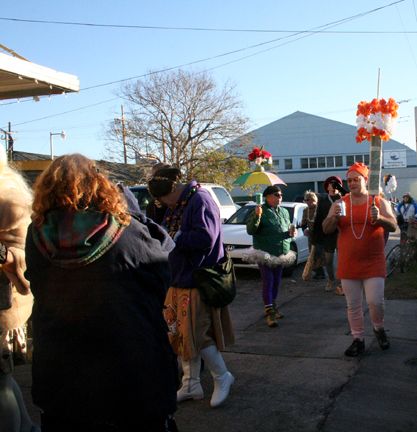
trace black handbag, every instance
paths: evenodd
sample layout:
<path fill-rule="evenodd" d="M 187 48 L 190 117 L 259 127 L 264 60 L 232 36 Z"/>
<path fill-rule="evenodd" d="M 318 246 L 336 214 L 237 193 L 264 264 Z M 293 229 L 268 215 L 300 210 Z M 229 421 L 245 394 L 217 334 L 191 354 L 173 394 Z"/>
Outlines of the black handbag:
<path fill-rule="evenodd" d="M 0 264 L 0 311 L 10 309 L 12 306 L 12 285 L 11 283 L 3 271 Z"/>
<path fill-rule="evenodd" d="M 404 218 L 402 214 L 398 214 L 396 218 L 397 218 L 397 223 L 399 226 L 403 225 L 405 221 L 404 222 Z"/>
<path fill-rule="evenodd" d="M 201 299 L 208 305 L 215 308 L 219 308 L 227 306 L 232 302 L 236 295 L 236 280 L 234 268 L 232 260 L 226 251 L 225 252 L 224 262 L 207 267 L 194 268 L 194 275 L 197 288 L 199 291 Z"/>

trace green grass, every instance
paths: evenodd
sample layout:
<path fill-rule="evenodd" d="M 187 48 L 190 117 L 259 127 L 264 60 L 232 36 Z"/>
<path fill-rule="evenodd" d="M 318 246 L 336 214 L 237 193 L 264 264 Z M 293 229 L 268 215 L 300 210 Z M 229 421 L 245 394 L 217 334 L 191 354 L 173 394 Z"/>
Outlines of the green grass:
<path fill-rule="evenodd" d="M 409 271 L 405 273 L 401 273 L 401 271 L 398 267 L 386 280 L 385 287 L 385 295 L 387 299 L 417 299 L 417 263 L 414 263 L 413 267 Z"/>

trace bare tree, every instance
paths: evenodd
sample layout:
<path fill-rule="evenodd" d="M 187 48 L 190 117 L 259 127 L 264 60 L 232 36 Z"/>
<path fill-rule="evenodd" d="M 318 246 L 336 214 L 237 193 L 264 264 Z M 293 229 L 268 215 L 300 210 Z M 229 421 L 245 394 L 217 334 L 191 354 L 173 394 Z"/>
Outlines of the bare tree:
<path fill-rule="evenodd" d="M 243 114 L 243 104 L 236 93 L 236 85 L 228 81 L 220 88 L 208 71 L 198 72 L 180 70 L 173 72 L 152 73 L 144 79 L 131 84 L 125 84 L 116 93 L 127 102 L 130 120 L 126 132 L 127 152 L 129 158 L 142 157 L 146 161 L 150 157 L 173 165 L 180 168 L 187 178 L 193 178 L 198 166 L 199 176 L 204 176 L 204 166 L 208 155 L 225 144 L 233 142 L 225 158 L 238 154 L 244 154 L 247 149 L 247 141 L 237 139 L 246 133 L 250 125 L 249 120 Z M 107 127 L 107 149 L 111 151 L 114 159 L 121 160 L 123 150 L 120 124 L 116 119 Z"/>

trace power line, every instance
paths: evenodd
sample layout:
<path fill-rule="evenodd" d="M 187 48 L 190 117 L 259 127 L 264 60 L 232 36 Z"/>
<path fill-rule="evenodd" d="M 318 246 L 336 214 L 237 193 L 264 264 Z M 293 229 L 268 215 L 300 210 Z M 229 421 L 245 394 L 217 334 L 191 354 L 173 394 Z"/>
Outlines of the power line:
<path fill-rule="evenodd" d="M 226 56 L 275 42 L 285 39 L 297 36 L 301 34 L 301 36 L 287 42 L 269 48 L 211 68 L 207 70 L 213 70 L 263 53 L 297 41 L 301 39 L 325 32 L 323 29 L 335 27 L 342 24 L 362 17 L 397 4 L 402 2 L 405 0 L 399 0 L 399 1 L 352 16 L 307 30 L 304 30 L 291 35 L 243 48 L 233 51 L 221 54 L 208 58 L 191 62 L 185 64 L 147 73 L 140 75 L 128 78 L 88 87 L 80 90 L 80 91 L 84 91 L 141 78 L 158 73 L 166 72 L 199 63 Z M 16 126 L 59 116 L 113 101 L 120 99 L 118 98 L 114 98 L 109 100 L 57 114 L 52 115 L 38 119 L 16 124 Z M 16 19 L 0 18 L 1 19 L 20 21 Z M 55 22 L 61 24 L 69 24 L 62 22 Z M 82 25 L 79 23 L 71 23 L 75 25 Z M 8 105 L 15 102 L 3 104 Z M 23 21 L 31 21 L 29 20 L 20 20 Z M 53 22 L 45 22 L 47 23 L 55 23 Z M 45 21 L 35 21 L 38 22 L 43 22 Z M 200 71 L 195 74 L 201 73 Z"/>
<path fill-rule="evenodd" d="M 143 74 L 136 76 L 110 82 L 96 85 L 80 89 L 80 91 L 84 91 L 106 86 L 117 84 L 135 79 L 143 78 L 150 75 L 169 71 L 180 68 L 185 67 L 219 58 L 261 46 L 279 41 L 286 38 L 294 37 L 301 34 L 305 34 L 303 36 L 287 43 L 243 57 L 239 59 L 214 67 L 208 70 L 215 69 L 262 53 L 267 51 L 296 41 L 302 38 L 325 32 L 325 30 L 319 30 L 325 28 L 331 28 L 346 22 L 351 21 L 391 6 L 404 1 L 405 0 L 399 0 L 399 1 L 349 17 L 307 30 L 300 31 L 290 35 L 258 44 L 206 58 L 191 62 L 185 64 Z M 62 22 L 56 22 L 58 23 L 65 24 Z M 5 18 L 0 18 L 1 19 L 7 19 Z"/>
<path fill-rule="evenodd" d="M 161 70 L 147 73 L 141 75 L 107 83 L 89 87 L 81 90 L 88 90 L 96 88 L 141 78 L 154 74 L 165 72 L 175 69 L 181 68 L 208 61 L 218 58 L 228 56 L 233 54 L 262 46 L 285 39 L 297 36 L 301 34 L 302 36 L 286 43 L 264 50 L 258 52 L 224 64 L 214 67 L 208 70 L 215 69 L 262 53 L 296 41 L 303 38 L 315 35 L 316 34 L 325 32 L 321 29 L 335 27 L 342 24 L 362 17 L 380 10 L 391 6 L 405 0 L 400 0 L 400 1 L 365 12 L 335 21 L 307 30 L 294 33 L 289 36 L 285 36 L 265 42 L 214 56 L 207 58 L 187 63 L 179 66 L 175 66 Z"/>
<path fill-rule="evenodd" d="M 417 68 L 417 64 L 416 59 L 409 40 L 407 34 L 405 34 L 406 39 L 415 65 Z M 405 29 L 404 26 L 403 21 L 402 21 L 400 13 L 396 4 L 396 9 L 403 29 Z"/>
<path fill-rule="evenodd" d="M 145 29 L 156 30 L 194 31 L 219 32 L 236 32 L 259 33 L 295 33 L 310 32 L 312 31 L 286 30 L 256 29 L 234 29 L 212 28 L 182 27 L 151 26 L 137 25 L 105 24 L 90 23 L 57 21 L 37 20 L 33 20 L 12 18 L 0 17 L 0 20 L 28 23 L 79 26 L 105 28 Z M 323 33 L 357 34 L 390 34 L 403 33 L 405 32 L 385 31 L 327 31 Z M 405 0 L 401 0 L 373 10 L 377 11 L 390 6 L 403 2 Z M 407 32 L 405 33 L 417 33 L 417 32 Z"/>

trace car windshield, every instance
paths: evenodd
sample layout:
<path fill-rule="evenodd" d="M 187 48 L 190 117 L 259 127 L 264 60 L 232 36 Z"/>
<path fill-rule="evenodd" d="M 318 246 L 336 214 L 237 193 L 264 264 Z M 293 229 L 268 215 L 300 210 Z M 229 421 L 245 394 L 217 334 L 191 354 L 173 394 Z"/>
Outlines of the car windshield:
<path fill-rule="evenodd" d="M 152 199 L 152 198 L 146 187 L 142 188 L 138 188 L 132 187 L 134 188 L 130 188 L 131 191 L 134 195 L 138 201 L 139 206 L 141 210 L 141 211 L 145 212 L 148 204 Z"/>
<path fill-rule="evenodd" d="M 256 206 L 252 205 L 246 205 L 238 210 L 238 211 L 227 220 L 226 224 L 232 224 L 245 225 L 247 221 L 252 210 L 254 210 Z M 294 220 L 293 219 L 294 211 L 294 207 L 288 207 L 284 205 L 279 206 L 285 208 L 289 213 L 290 217 L 290 221 Z"/>
<path fill-rule="evenodd" d="M 212 187 L 212 190 L 218 199 L 221 206 L 232 206 L 234 205 L 233 201 L 230 196 L 226 191 L 224 188 L 214 187 Z"/>

